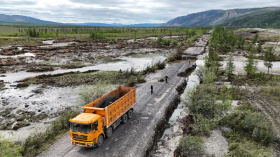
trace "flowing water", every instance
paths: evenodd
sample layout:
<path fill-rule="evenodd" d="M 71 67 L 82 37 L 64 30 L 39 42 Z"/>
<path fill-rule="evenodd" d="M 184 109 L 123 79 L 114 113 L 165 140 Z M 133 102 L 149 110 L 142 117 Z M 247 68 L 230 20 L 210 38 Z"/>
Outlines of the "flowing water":
<path fill-rule="evenodd" d="M 75 69 L 59 69 L 54 71 L 48 72 L 30 72 L 22 71 L 14 73 L 9 73 L 9 72 L 5 74 L 5 77 L 0 77 L 0 80 L 3 80 L 4 82 L 8 82 L 12 83 L 18 81 L 28 78 L 35 77 L 41 75 L 47 75 L 51 74 L 52 75 L 56 74 L 60 74 L 72 72 L 84 72 L 92 70 L 109 71 L 129 70 L 133 68 L 134 70 L 139 71 L 143 69 L 149 65 L 151 65 L 159 61 L 163 61 L 167 58 L 166 57 L 159 54 L 154 54 L 152 55 L 146 55 L 142 57 L 137 58 L 133 57 L 121 57 L 117 58 L 122 60 L 122 61 L 99 64 L 93 66 L 89 66 Z"/>

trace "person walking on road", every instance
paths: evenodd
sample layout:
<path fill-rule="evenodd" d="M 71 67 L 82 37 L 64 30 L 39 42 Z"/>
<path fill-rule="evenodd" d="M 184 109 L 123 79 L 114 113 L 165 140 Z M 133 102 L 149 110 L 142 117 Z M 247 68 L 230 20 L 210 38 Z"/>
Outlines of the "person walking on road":
<path fill-rule="evenodd" d="M 165 76 L 165 80 L 167 84 L 168 82 L 169 77 L 167 76 Z"/>
<path fill-rule="evenodd" d="M 153 94 L 153 85 L 151 85 L 150 89 L 151 87 L 151 94 Z"/>

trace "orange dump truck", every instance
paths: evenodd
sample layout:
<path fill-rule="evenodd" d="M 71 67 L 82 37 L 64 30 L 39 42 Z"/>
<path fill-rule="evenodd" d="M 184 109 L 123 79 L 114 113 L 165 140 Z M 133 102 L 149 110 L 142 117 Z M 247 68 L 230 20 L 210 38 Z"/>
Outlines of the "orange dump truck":
<path fill-rule="evenodd" d="M 70 133 L 72 144 L 81 146 L 86 147 L 93 147 L 95 146 L 99 147 L 103 143 L 104 137 L 109 138 L 120 123 L 126 123 L 128 119 L 132 117 L 133 107 L 136 102 L 136 88 L 126 87 L 117 87 L 116 89 L 108 93 L 88 104 L 83 107 L 84 112 L 75 117 L 70 119 Z"/>

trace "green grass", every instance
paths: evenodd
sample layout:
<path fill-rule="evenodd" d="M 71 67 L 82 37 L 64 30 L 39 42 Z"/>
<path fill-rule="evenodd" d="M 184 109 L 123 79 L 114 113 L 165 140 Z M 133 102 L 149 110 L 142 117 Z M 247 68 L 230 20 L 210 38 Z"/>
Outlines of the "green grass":
<path fill-rule="evenodd" d="M 8 157 L 21 156 L 22 146 L 18 143 L 14 143 L 8 140 L 1 139 L 3 138 L 0 135 L 0 156 L 3 157 Z"/>
<path fill-rule="evenodd" d="M 79 114 L 79 113 L 75 111 L 65 112 L 62 116 L 60 116 L 58 120 L 54 121 L 50 127 L 44 132 L 40 133 L 36 133 L 31 135 L 23 142 L 22 149 L 22 155 L 25 156 L 34 156 L 38 154 L 47 148 L 51 144 L 56 140 L 58 139 L 69 130 L 68 122 L 70 118 L 75 116 Z"/>

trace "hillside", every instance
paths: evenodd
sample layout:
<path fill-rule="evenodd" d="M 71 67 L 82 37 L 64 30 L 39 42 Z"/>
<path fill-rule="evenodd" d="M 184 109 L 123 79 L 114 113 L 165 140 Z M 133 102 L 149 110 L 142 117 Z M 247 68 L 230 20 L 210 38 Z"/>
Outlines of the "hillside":
<path fill-rule="evenodd" d="M 251 14 L 244 16 L 239 17 L 229 20 L 226 21 L 220 24 L 220 25 L 224 26 L 245 27 L 280 27 L 280 10 L 276 10 L 278 11 L 273 11 L 265 13 L 257 14 Z"/>
<path fill-rule="evenodd" d="M 253 15 L 265 13 L 277 10 L 280 10 L 280 8 L 278 7 L 268 7 L 264 8 L 260 8 L 240 9 L 220 10 L 212 10 L 191 14 L 175 18 L 176 19 L 171 20 L 161 26 L 210 26 L 217 25 L 225 21 L 229 21 L 231 19 L 248 15 Z"/>
<path fill-rule="evenodd" d="M 0 14 L 0 22 L 3 23 L 17 23 L 32 24 L 58 24 L 58 23 L 47 21 L 45 21 L 38 19 L 30 17 L 18 15 L 8 15 Z"/>

